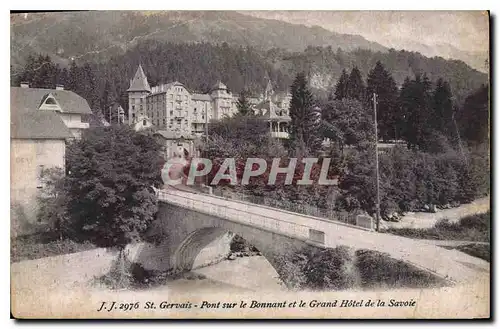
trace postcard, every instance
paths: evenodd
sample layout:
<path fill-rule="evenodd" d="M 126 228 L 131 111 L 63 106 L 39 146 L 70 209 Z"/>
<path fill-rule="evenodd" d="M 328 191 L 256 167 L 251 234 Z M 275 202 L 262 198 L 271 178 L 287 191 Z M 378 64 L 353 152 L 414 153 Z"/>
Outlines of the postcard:
<path fill-rule="evenodd" d="M 11 125 L 10 154 L 11 315 L 19 319 L 490 319 L 491 212 L 490 207 L 490 12 L 484 11 L 280 11 L 87 11 L 11 13 Z"/>

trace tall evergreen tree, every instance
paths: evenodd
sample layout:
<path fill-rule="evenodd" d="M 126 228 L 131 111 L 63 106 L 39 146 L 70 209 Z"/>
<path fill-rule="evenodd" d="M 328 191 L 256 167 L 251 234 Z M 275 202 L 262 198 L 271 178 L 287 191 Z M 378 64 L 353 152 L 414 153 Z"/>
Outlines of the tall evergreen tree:
<path fill-rule="evenodd" d="M 417 75 L 414 80 L 407 79 L 403 85 L 400 96 L 401 107 L 405 115 L 405 130 L 404 137 L 407 142 L 409 148 L 419 148 L 426 151 L 433 142 L 433 131 L 432 127 L 429 123 L 432 104 L 431 83 L 425 74 L 424 76 Z"/>
<path fill-rule="evenodd" d="M 340 77 L 335 87 L 334 98 L 334 99 L 338 100 L 342 100 L 342 99 L 347 97 L 347 89 L 349 77 L 345 69 L 343 69 Z M 331 97 L 329 97 L 329 100 L 332 100 Z"/>
<path fill-rule="evenodd" d="M 440 132 L 445 136 L 449 136 L 453 134 L 453 111 L 452 94 L 448 82 L 441 78 L 436 82 L 436 87 L 433 94 L 433 118 L 430 123 L 433 125 L 434 129 Z"/>
<path fill-rule="evenodd" d="M 360 101 L 364 101 L 365 91 L 365 86 L 362 78 L 361 73 L 357 67 L 354 67 L 351 72 L 347 83 L 347 98 L 356 99 Z"/>
<path fill-rule="evenodd" d="M 377 61 L 375 66 L 368 75 L 367 81 L 366 104 L 368 108 L 372 108 L 372 97 L 373 93 L 377 93 L 377 119 L 379 131 L 379 137 L 385 140 L 390 139 L 398 139 L 401 135 L 401 129 L 404 122 L 398 104 L 398 92 L 395 81 L 392 76 L 384 67 L 380 61 Z"/>
<path fill-rule="evenodd" d="M 291 119 L 290 128 L 290 137 L 291 145 L 298 156 L 306 156 L 315 153 L 321 146 L 320 128 L 321 122 L 320 110 L 316 105 L 312 94 L 308 87 L 308 83 L 304 73 L 299 73 L 296 77 L 291 87 L 291 91 L 292 97 L 290 105 L 290 115 Z"/>
<path fill-rule="evenodd" d="M 488 141 L 490 128 L 489 97 L 489 88 L 487 85 L 483 85 L 482 87 L 469 95 L 466 99 L 460 113 L 459 120 L 462 134 L 469 142 L 478 143 Z"/>
<path fill-rule="evenodd" d="M 78 82 L 80 79 L 80 69 L 77 65 L 75 61 L 72 61 L 70 67 L 68 75 L 68 82 L 67 89 L 76 92 L 78 92 L 78 88 L 79 84 Z"/>
<path fill-rule="evenodd" d="M 54 88 L 57 80 L 58 71 L 58 67 L 52 62 L 51 58 L 47 55 L 45 56 L 41 54 L 37 56 L 29 56 L 26 64 L 23 71 L 19 76 L 19 82 L 28 82 L 30 85 L 30 87 L 37 88 L 47 88 L 51 89 Z"/>
<path fill-rule="evenodd" d="M 247 91 L 243 90 L 240 94 L 236 105 L 238 109 L 239 114 L 244 115 L 248 115 L 252 114 L 251 107 L 251 105 L 247 97 Z"/>

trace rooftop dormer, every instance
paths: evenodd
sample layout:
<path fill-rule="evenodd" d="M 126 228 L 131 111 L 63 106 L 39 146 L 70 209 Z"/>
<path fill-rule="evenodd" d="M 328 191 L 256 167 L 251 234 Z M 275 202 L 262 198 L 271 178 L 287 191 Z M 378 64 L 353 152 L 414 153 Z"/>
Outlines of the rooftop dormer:
<path fill-rule="evenodd" d="M 41 110 L 49 110 L 62 112 L 62 110 L 59 104 L 55 98 L 52 94 L 53 93 L 49 93 L 43 97 L 40 105 L 38 109 Z"/>

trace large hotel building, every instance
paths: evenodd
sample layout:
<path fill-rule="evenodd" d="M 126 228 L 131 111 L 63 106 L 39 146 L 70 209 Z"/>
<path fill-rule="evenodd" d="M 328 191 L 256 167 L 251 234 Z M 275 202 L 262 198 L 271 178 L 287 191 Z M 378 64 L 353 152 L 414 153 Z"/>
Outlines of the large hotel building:
<path fill-rule="evenodd" d="M 233 115 L 238 111 L 237 106 L 238 95 L 233 95 L 222 82 L 217 82 L 207 94 L 191 93 L 181 82 L 173 82 L 153 87 L 149 85 L 147 78 L 140 64 L 128 88 L 129 101 L 128 116 L 129 123 L 137 128 L 151 126 L 158 130 L 184 136 L 199 137 L 204 133 L 205 125 L 212 120 L 218 120 Z M 285 93 L 277 94 L 273 93 L 270 80 L 262 96 L 249 98 L 254 113 L 269 122 L 270 131 L 272 136 L 278 138 L 288 138 L 287 126 L 290 119 L 288 111 L 290 100 L 290 95 Z"/>

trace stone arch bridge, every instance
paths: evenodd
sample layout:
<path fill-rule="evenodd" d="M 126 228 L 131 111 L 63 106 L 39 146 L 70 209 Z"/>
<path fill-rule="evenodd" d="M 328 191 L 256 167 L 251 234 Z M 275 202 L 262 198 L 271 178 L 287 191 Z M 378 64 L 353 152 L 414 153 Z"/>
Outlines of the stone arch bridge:
<path fill-rule="evenodd" d="M 158 191 L 160 206 L 153 233 L 167 237 L 155 245 L 144 245 L 137 251 L 136 258 L 145 268 L 160 270 L 174 269 L 182 271 L 191 269 L 196 257 L 203 248 L 229 231 L 242 237 L 261 251 L 281 277 L 286 270 L 280 264 L 280 260 L 290 256 L 307 246 L 318 248 L 335 248 L 339 246 L 346 246 L 354 250 L 364 249 L 386 253 L 391 257 L 446 281 L 453 283 L 475 280 L 480 275 L 489 275 L 489 263 L 454 250 L 449 250 L 417 240 L 376 232 L 328 219 L 309 216 L 245 202 L 232 200 L 207 194 L 197 193 L 168 188 Z"/>

